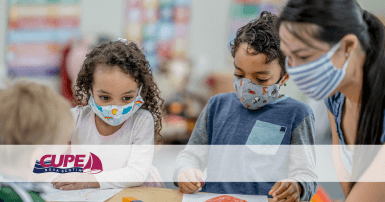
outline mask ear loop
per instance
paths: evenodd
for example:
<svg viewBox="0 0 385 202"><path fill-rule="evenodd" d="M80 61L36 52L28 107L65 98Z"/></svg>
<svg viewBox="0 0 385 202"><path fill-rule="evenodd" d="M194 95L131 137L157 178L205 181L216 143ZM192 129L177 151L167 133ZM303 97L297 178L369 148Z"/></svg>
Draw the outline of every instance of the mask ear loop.
<svg viewBox="0 0 385 202"><path fill-rule="evenodd" d="M142 96L140 94L142 89L142 85L143 86L142 84L139 89L138 96Z"/></svg>
<svg viewBox="0 0 385 202"><path fill-rule="evenodd" d="M91 97L94 98L92 91L92 85L90 88L90 95L88 99L88 102L87 103L90 101ZM95 102L95 104L96 104L96 103Z"/></svg>
<svg viewBox="0 0 385 202"><path fill-rule="evenodd" d="M290 67L292 66L289 66L288 61L288 57L285 57L285 68Z"/></svg>
<svg viewBox="0 0 385 202"><path fill-rule="evenodd" d="M277 83L275 84L279 84L282 80L284 76L281 76Z"/></svg>
<svg viewBox="0 0 385 202"><path fill-rule="evenodd" d="M341 46L342 42L342 40L339 41L339 42L332 47L328 53L327 53L329 57L333 56L339 48Z"/></svg>
<svg viewBox="0 0 385 202"><path fill-rule="evenodd" d="M281 76L281 77L276 84L278 84L278 86L280 82L281 82L285 75ZM279 86L279 90L280 88L282 86ZM287 85L285 84L284 84L285 86Z"/></svg>
<svg viewBox="0 0 385 202"><path fill-rule="evenodd" d="M86 103L90 104L90 101L91 103L93 99L94 101L94 97L91 89L90 95L88 99L88 102ZM96 104L96 103L95 102L95 104Z"/></svg>
<svg viewBox="0 0 385 202"><path fill-rule="evenodd" d="M342 44L342 40L339 41L341 42L338 42L335 46L334 45L331 49L329 53L330 53L329 57L330 57L335 54L335 53L341 45ZM346 70L352 55L352 54L347 53L344 55L348 58L347 59L343 66L341 70L345 73ZM336 67L333 64L334 68Z"/></svg>
<svg viewBox="0 0 385 202"><path fill-rule="evenodd" d="M344 73L345 75L347 67L351 58L352 54L350 55L347 53L346 52L347 59L343 67L342 66L342 70Z"/></svg>

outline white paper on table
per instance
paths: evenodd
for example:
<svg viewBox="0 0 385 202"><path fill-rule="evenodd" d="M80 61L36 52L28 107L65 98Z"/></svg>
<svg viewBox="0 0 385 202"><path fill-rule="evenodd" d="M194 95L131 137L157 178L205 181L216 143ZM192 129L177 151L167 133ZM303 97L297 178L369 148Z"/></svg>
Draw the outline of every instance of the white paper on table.
<svg viewBox="0 0 385 202"><path fill-rule="evenodd" d="M93 189L71 190L67 190L67 191L55 189L45 194L41 194L42 198L46 201L96 201L105 201L109 199L122 190L123 189L104 189L106 190L98 189Z"/></svg>
<svg viewBox="0 0 385 202"><path fill-rule="evenodd" d="M220 194L202 193L195 193L193 194L185 194L184 193L182 202L204 202L215 197L226 195L235 197L239 199L245 200L249 202L268 202L267 196L265 195L249 195L231 194Z"/></svg>

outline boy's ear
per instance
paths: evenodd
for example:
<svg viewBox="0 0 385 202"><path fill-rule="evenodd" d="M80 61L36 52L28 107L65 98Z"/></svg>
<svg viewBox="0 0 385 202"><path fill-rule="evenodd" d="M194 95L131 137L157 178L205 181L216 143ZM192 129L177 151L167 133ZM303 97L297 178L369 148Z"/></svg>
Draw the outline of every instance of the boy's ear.
<svg viewBox="0 0 385 202"><path fill-rule="evenodd" d="M288 81L289 77L290 76L286 73L283 77L282 80L281 80L279 85L282 86Z"/></svg>

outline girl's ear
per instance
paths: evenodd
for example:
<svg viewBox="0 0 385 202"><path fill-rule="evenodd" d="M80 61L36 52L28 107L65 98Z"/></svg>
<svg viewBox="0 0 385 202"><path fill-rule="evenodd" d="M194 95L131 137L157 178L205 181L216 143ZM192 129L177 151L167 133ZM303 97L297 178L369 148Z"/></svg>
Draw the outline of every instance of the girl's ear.
<svg viewBox="0 0 385 202"><path fill-rule="evenodd" d="M281 80L279 85L281 86L285 84L286 84L287 80L288 82L289 76L287 73L283 76L282 80Z"/></svg>

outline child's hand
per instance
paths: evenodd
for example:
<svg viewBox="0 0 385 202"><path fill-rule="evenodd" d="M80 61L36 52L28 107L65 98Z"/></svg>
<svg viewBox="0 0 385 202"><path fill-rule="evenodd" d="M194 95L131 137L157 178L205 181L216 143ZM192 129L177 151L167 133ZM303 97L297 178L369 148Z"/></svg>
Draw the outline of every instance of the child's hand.
<svg viewBox="0 0 385 202"><path fill-rule="evenodd" d="M198 169L189 168L187 169L186 169L179 175L178 180L178 185L181 192L184 193L191 194L202 190L202 186L204 185L203 178L204 180L204 174Z"/></svg>
<svg viewBox="0 0 385 202"><path fill-rule="evenodd" d="M100 188L99 183L97 182L63 182L59 182L54 185L54 188L62 190L75 190L79 189L94 188Z"/></svg>
<svg viewBox="0 0 385 202"><path fill-rule="evenodd" d="M92 174L80 173L69 173L67 174L60 174L56 175L51 183L52 183L54 188L64 190L73 190L77 189L94 188L100 188L100 186L96 179Z"/></svg>
<svg viewBox="0 0 385 202"><path fill-rule="evenodd" d="M277 182L275 184L269 192L269 194L273 196L273 200L274 202L281 201L281 200L287 202L299 202L301 193L302 192L300 184L297 181L289 179L288 179Z"/></svg>

